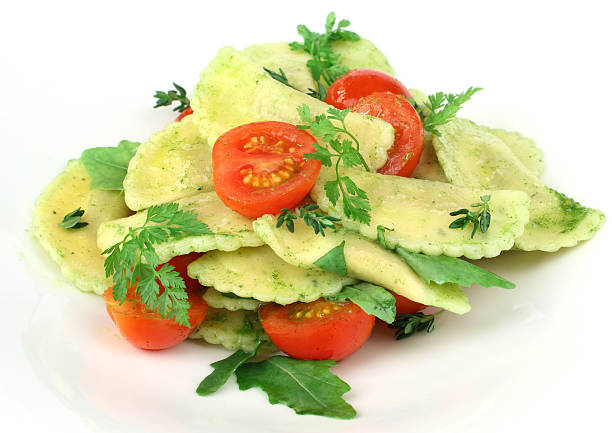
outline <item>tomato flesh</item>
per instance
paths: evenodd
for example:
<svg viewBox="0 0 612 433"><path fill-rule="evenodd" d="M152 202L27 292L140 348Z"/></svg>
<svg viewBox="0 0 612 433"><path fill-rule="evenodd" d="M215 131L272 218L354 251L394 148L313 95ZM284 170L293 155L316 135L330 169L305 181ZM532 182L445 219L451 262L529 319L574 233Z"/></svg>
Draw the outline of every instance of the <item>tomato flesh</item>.
<svg viewBox="0 0 612 433"><path fill-rule="evenodd" d="M147 350L159 350L171 347L186 339L202 322L205 317L208 306L201 296L201 287L197 280L193 280L187 276L186 269L187 265L202 253L192 253L187 255L176 257L167 263L173 265L185 281L190 307L188 311L190 327L186 327L178 324L172 319L163 319L156 313L148 309L140 300L140 296L135 294L136 284L129 288L126 298L122 305L113 298L112 287L105 291L104 296L108 314L116 325L123 337L136 347Z"/></svg>
<svg viewBox="0 0 612 433"><path fill-rule="evenodd" d="M325 100L326 103L340 109L352 108L361 98L376 92L383 92L387 91L396 94L405 96L407 98L412 97L407 88L398 80L390 75L380 71L369 69L355 69L345 74L339 78L328 88Z"/></svg>
<svg viewBox="0 0 612 433"><path fill-rule="evenodd" d="M331 302L320 299L310 303L296 303L284 306L270 303L259 308L259 317L264 330L277 347L295 359L312 360L332 359L338 361L357 351L367 340L371 334L376 317L367 314L358 306L350 302L343 303Z"/></svg>
<svg viewBox="0 0 612 433"><path fill-rule="evenodd" d="M179 122L181 120L185 117L194 113L191 107L189 107L187 108L179 114L175 120L175 122Z"/></svg>
<svg viewBox="0 0 612 433"><path fill-rule="evenodd" d="M268 213L275 214L284 208L293 208L306 197L312 188L321 168L321 162L303 158L303 153L311 153L315 151L313 145L316 141L313 136L293 125L281 122L267 121L243 125L226 132L218 138L214 145L212 155L213 177L213 186L220 199L233 210L247 217L256 218Z"/></svg>
<svg viewBox="0 0 612 433"><path fill-rule="evenodd" d="M362 98L352 107L351 111L380 118L393 126L395 131L395 139L393 145L388 151L388 158L384 166L378 170L379 173L406 177L410 176L418 164L423 149L424 133L420 117L414 107L402 96L388 92L376 92Z"/></svg>
<svg viewBox="0 0 612 433"><path fill-rule="evenodd" d="M394 297L396 301L396 308L397 314L413 314L417 312L421 311L427 307L426 305L413 301L403 296L397 294L393 292L390 292Z"/></svg>

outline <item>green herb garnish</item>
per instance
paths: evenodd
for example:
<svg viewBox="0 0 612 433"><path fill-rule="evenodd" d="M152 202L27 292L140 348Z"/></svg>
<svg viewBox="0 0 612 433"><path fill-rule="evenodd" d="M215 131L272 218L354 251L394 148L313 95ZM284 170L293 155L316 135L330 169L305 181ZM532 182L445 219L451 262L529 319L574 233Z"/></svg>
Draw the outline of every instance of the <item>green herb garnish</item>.
<svg viewBox="0 0 612 433"><path fill-rule="evenodd" d="M129 288L135 288L135 295L139 295L142 303L150 310L156 312L163 318L169 318L186 327L190 327L187 313L189 306L184 281L174 267L165 262L158 270L160 259L153 246L172 239L178 239L188 236L212 234L207 225L198 220L196 213L180 210L177 203L167 203L148 208L144 223L139 227L131 228L123 240L105 250L102 254L108 254L104 264L107 278L112 276L114 281L113 294L115 300L123 304ZM163 286L162 294L158 282Z"/></svg>
<svg viewBox="0 0 612 433"><path fill-rule="evenodd" d="M354 41L361 39L358 34L344 29L350 25L350 21L344 19L339 21L335 29L336 17L335 12L330 12L326 18L325 27L325 33L321 34L310 30L304 25L298 25L297 30L299 34L303 39L303 43L295 42L290 43L289 46L294 50L301 50L308 53L313 57L306 63L316 83L317 89L312 96L318 97L319 99L324 100L326 96L326 87L330 85L338 78L350 70L339 63L339 56L332 50L331 43L335 41L345 40Z"/></svg>
<svg viewBox="0 0 612 433"><path fill-rule="evenodd" d="M434 321L436 316L443 312L443 309L437 313L431 315L427 315L421 312L419 312L412 314L399 314L394 322L388 325L389 328L396 329L395 334L396 340L400 340L411 336L418 332L425 331L430 334L434 329Z"/></svg>
<svg viewBox="0 0 612 433"><path fill-rule="evenodd" d="M424 130L428 131L438 136L441 135L437 127L447 123L455 117L462 104L468 101L474 94L483 89L476 87L470 87L464 93L456 94L439 92L428 96L428 100L423 104L429 111L427 115L424 115L422 107L419 107L411 97L408 101L416 108L421 117Z"/></svg>
<svg viewBox="0 0 612 433"><path fill-rule="evenodd" d="M92 189L113 190L123 190L123 181L127 173L129 163L139 147L140 143L126 140L121 140L116 147L98 147L88 149L82 152L81 161L86 169L91 179L90 186Z"/></svg>
<svg viewBox="0 0 612 433"><path fill-rule="evenodd" d="M283 356L274 356L258 363L249 363L241 365L235 372L240 391L255 387L259 387L266 393L271 404L283 404L291 408L298 414L310 414L345 419L355 418L356 411L341 396L350 390L349 385L330 372L330 367L337 364L332 360L320 360L314 361L298 360Z"/></svg>
<svg viewBox="0 0 612 433"><path fill-rule="evenodd" d="M223 386L234 372L243 364L253 358L256 354L258 349L263 344L260 340L252 351L248 352L241 350L236 351L235 353L224 359L210 364L214 371L204 378L196 389L196 393L201 396L209 395L215 392Z"/></svg>
<svg viewBox="0 0 612 433"><path fill-rule="evenodd" d="M379 286L367 283L359 283L359 284L343 287L341 291L334 295L326 297L326 300L331 301L343 302L348 300L359 306L366 314L373 315L390 324L394 321L396 314L395 298L389 291Z"/></svg>
<svg viewBox="0 0 612 433"><path fill-rule="evenodd" d="M86 222L81 222L81 218L84 214L86 212L79 207L75 210L65 215L62 221L58 225L67 229L78 229L86 226L89 224Z"/></svg>
<svg viewBox="0 0 612 433"><path fill-rule="evenodd" d="M344 252L345 241L343 240L340 244L330 250L314 262L315 265L324 270L338 275L347 275L347 267Z"/></svg>
<svg viewBox="0 0 612 433"><path fill-rule="evenodd" d="M482 233L485 233L489 228L491 221L491 213L489 203L490 199L490 195L484 195L479 198L483 201L481 202L471 204L471 207L479 209L472 211L465 208L449 213L452 216L465 215L453 221L448 227L452 229L462 229L472 222L473 228L471 235L472 239L479 227Z"/></svg>
<svg viewBox="0 0 612 433"><path fill-rule="evenodd" d="M328 109L327 113L316 116L314 121L312 121L309 107L305 103L297 108L302 124L298 125L298 129L309 130L317 137L328 143L331 150L317 143L312 144L317 152L304 154L303 157L320 161L325 167L331 167L335 158L336 179L327 181L324 186L326 194L332 205L336 205L338 199L342 196L344 214L349 218L366 224L370 223L370 203L365 191L360 188L347 176L341 176L339 172L340 161L346 167L362 166L369 172L369 167L359 151L359 143L356 137L347 130L345 120L349 110L340 110L332 107ZM338 134L344 134L348 139L341 140L337 138ZM331 120L339 122L341 126L336 126Z"/></svg>
<svg viewBox="0 0 612 433"><path fill-rule="evenodd" d="M170 106L173 102L178 101L179 105L173 108L173 111L177 111L181 112L187 109L190 105L190 99L186 96L186 92L184 88L173 82L173 84L176 90L170 90L166 92L162 91L156 91L154 97L157 98L156 104L153 106L156 108L163 106Z"/></svg>
<svg viewBox="0 0 612 433"><path fill-rule="evenodd" d="M473 264L455 257L451 257L443 255L435 256L412 252L398 245L392 247L385 238L384 232L391 229L382 226L378 226L378 243L385 248L392 250L397 254L428 284L432 282L438 284L455 283L463 287L468 287L475 283L486 288L495 286L507 289L515 288L515 284L495 274L485 270Z"/></svg>
<svg viewBox="0 0 612 433"><path fill-rule="evenodd" d="M265 67L263 67L264 71L268 73L271 77L285 85L294 89L297 90L294 86L290 84L282 68L279 68L279 72L278 73L271 70Z"/></svg>
<svg viewBox="0 0 612 433"><path fill-rule="evenodd" d="M298 209L298 216L286 208L282 209L280 214L277 219L276 227L278 228L285 224L288 230L292 233L294 232L294 225L293 220L297 219L298 217L303 219L306 225L312 227L316 235L320 233L324 238L326 228L335 230L337 229L336 222L341 220L338 218L326 215L319 211L319 206L315 204L308 204Z"/></svg>

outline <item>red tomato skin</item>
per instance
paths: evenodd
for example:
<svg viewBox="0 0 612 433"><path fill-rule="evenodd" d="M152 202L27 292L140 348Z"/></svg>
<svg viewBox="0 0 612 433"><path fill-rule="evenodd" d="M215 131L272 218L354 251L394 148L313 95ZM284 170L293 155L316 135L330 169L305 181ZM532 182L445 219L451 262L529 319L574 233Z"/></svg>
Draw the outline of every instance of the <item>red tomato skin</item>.
<svg viewBox="0 0 612 433"><path fill-rule="evenodd" d="M393 292L390 292L394 297L396 301L396 306L397 314L413 314L417 312L421 311L427 307L426 305L415 302L407 298L397 294Z"/></svg>
<svg viewBox="0 0 612 433"><path fill-rule="evenodd" d="M355 69L345 74L339 78L328 88L325 100L326 103L340 109L352 108L357 102L361 98L376 92L389 92L410 98L411 95L408 89L398 80L392 76L381 71L370 69Z"/></svg>
<svg viewBox="0 0 612 433"><path fill-rule="evenodd" d="M424 133L420 117L414 107L402 96L387 92L376 92L362 98L352 107L351 111L380 118L393 126L395 131L395 142L388 151L388 158L384 166L378 170L379 173L398 176L409 177L417 166L423 150Z"/></svg>
<svg viewBox="0 0 612 433"><path fill-rule="evenodd" d="M174 346L187 338L202 322L205 318L208 306L202 298L199 283L186 275L186 266L202 253L192 253L187 255L177 257L169 261L185 280L190 307L188 311L190 327L186 327L178 324L172 319L163 319L157 314L152 312L141 303L139 296L135 296L134 292L135 286L129 288L125 301L121 305L113 298L112 287L105 291L104 297L108 314L116 325L123 337L136 347L147 350L161 350Z"/></svg>
<svg viewBox="0 0 612 433"><path fill-rule="evenodd" d="M179 122L181 120L185 117L194 113L191 107L189 107L187 108L179 114L175 120L175 122Z"/></svg>
<svg viewBox="0 0 612 433"><path fill-rule="evenodd" d="M264 330L277 347L287 354L296 359L309 360L319 360L332 359L338 361L343 359L355 352L365 343L371 334L375 321L375 317L367 314L358 306L350 302L343 304L327 302L321 299L307 304L299 303L282 306L274 304L267 304L259 309L259 316ZM340 309L322 317L295 319L288 316L294 308L302 308L312 306L321 308L329 304L340 306Z"/></svg>
<svg viewBox="0 0 612 433"><path fill-rule="evenodd" d="M288 123L272 121L265 121L243 125L226 132L216 140L212 153L213 175L213 186L217 194L226 206L246 217L257 218L265 214L277 214L284 208L292 209L304 199L312 188L321 169L321 162L310 159L303 159L302 154L316 152L313 145L316 141L312 135ZM293 171L294 175L282 183L266 188L254 188L244 184L240 170L250 167L272 172L283 169L284 161L288 158L296 164L304 163L302 167ZM282 140L287 146L294 145L295 150L291 152L276 152L264 150L249 154L243 147L253 137L264 137L268 140L275 141Z"/></svg>

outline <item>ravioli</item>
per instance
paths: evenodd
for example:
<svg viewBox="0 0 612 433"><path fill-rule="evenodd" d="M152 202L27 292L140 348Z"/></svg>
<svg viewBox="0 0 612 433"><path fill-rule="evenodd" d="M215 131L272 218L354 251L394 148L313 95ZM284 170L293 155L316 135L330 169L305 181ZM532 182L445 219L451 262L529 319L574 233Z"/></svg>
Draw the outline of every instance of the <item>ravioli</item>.
<svg viewBox="0 0 612 433"><path fill-rule="evenodd" d="M263 245L263 241L254 233L250 219L242 216L224 205L213 190L212 192L202 193L176 201L181 209L187 210L196 213L199 220L207 224L213 234L198 236L191 236L176 240L172 240L155 245L155 250L159 256L163 263L176 256L187 254L191 252L204 252L217 249L225 251L231 251L245 246L250 247ZM128 232L130 228L142 226L146 218L146 210L129 217L107 222L101 225L98 230L98 246L103 250L122 240Z"/></svg>
<svg viewBox="0 0 612 433"><path fill-rule="evenodd" d="M263 352L271 353L278 350L271 342L261 326L256 312L243 310L230 311L228 310L209 307L205 318L202 324L188 337L191 339L204 339L207 343L221 345L230 350L242 350L248 352L254 350L259 341L264 341L265 345L258 351L259 355Z"/></svg>
<svg viewBox="0 0 612 433"><path fill-rule="evenodd" d="M266 303L250 298L245 298L230 296L218 291L212 287L209 287L202 297L210 307L221 308L232 311L243 310L256 311L260 306ZM228 294L232 295L234 294L230 293Z"/></svg>
<svg viewBox="0 0 612 433"><path fill-rule="evenodd" d="M501 251L510 249L514 244L516 238L522 234L529 217L529 197L524 192L501 190L492 192L487 190L462 187L445 183L371 173L353 169L342 169L341 174L350 178L367 193L371 208L371 221L369 225L344 217L341 198L334 207L327 197L324 188L326 181L336 178L336 172L328 168L323 168L312 190L310 195L324 211L333 216L342 218L344 227L358 232L369 239L377 240L377 227L381 225L392 230L386 233L386 238L391 246L399 245L413 252L420 252L430 255L465 256L471 259L498 256ZM449 216L449 213L462 208L469 208L472 203L479 202L482 195L490 195L490 206L494 222L485 233L477 232L472 239L470 230L450 229L449 224L458 217Z"/></svg>
<svg viewBox="0 0 612 433"><path fill-rule="evenodd" d="M313 116L326 112L330 106L321 101L289 87L272 78L258 65L247 56L230 47L226 47L221 49L200 76L200 82L196 85L191 102L195 119L203 136L207 138L209 143L214 143L221 134L237 126L256 121L281 121L293 124L300 124L297 108L303 104L308 106ZM360 142L361 152L371 170L376 170L386 163L388 149L392 146L394 139L394 127L380 119L355 113L349 113L345 120L347 128Z"/></svg>
<svg viewBox="0 0 612 433"><path fill-rule="evenodd" d="M296 302L311 302L321 297L329 296L338 293L344 285L355 283L355 279L340 276L318 269L305 269L295 266L284 261L276 255L272 249L266 246L256 248L244 248L230 252L214 251L202 256L188 266L188 273L190 277L198 279L203 286L211 286L221 292L229 292L244 298L252 298L265 302L273 302L284 305Z"/></svg>
<svg viewBox="0 0 612 433"><path fill-rule="evenodd" d="M302 92L307 92L311 89L316 88L316 84L306 64L311 58L310 54L300 50L292 50L287 42L267 43L250 46L240 52L261 67L264 67L278 73L280 68L288 78L289 83ZM393 75L393 71L383 53L378 50L372 42L364 39L356 41L337 41L331 44L334 52L339 55L339 63L350 69L364 68L380 70Z"/></svg>
<svg viewBox="0 0 612 433"><path fill-rule="evenodd" d="M509 188L526 192L531 199L530 210L530 218L523 234L515 242L516 248L528 251L539 250L553 252L562 247L571 247L594 236L595 232L601 228L605 220L604 214L598 210L587 208L542 183L499 138L472 122L464 119L456 119L440 127L441 137L434 137L433 143L440 162L448 179L454 184L471 187L492 189ZM491 225L497 224L494 215Z"/></svg>
<svg viewBox="0 0 612 433"><path fill-rule="evenodd" d="M305 225L302 220L296 220L294 233L289 232L285 227L277 228L274 216L265 215L253 222L253 226L258 235L271 247L278 256L288 263L306 269L318 269L314 262L344 241L344 253L347 270L347 276L381 286L416 302L439 307L458 314L464 314L471 309L466 296L458 285L451 283L440 285L433 283L427 284L395 253L360 235L345 229L340 229L336 232L328 230L325 237L314 234L312 228Z"/></svg>
<svg viewBox="0 0 612 433"><path fill-rule="evenodd" d="M90 190L91 179L81 161L77 159L69 162L66 170L57 176L38 198L33 213L33 234L56 263L60 264L61 273L80 290L100 294L112 285L112 279L105 278L104 259L96 243L96 233L99 225L107 221L127 216L132 213L125 205L123 197L119 191ZM85 211L81 221L88 222L87 226L77 229L68 229L58 226L65 215L79 207Z"/></svg>
<svg viewBox="0 0 612 433"><path fill-rule="evenodd" d="M172 122L162 130L153 134L147 142L140 145L136 154L131 160L124 180L125 200L130 209L137 211L159 204L168 202L201 192L212 191L212 172L211 153L205 139L200 136L199 130L191 116L187 116L179 122Z"/></svg>

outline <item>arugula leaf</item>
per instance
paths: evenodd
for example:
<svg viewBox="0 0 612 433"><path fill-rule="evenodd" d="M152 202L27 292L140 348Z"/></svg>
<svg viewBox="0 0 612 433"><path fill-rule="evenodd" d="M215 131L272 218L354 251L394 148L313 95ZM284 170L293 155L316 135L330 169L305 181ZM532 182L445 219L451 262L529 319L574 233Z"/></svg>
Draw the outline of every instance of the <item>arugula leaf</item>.
<svg viewBox="0 0 612 433"><path fill-rule="evenodd" d="M315 204L307 204L299 209L299 217L303 219L306 225L313 228L315 235L320 234L325 238L325 229L330 228L334 230L337 230L335 223L340 221L340 219L332 216L324 215L318 210L319 206ZM294 232L294 225L293 220L299 218L288 209L284 207L278 217L276 227L278 228L285 224L286 224L288 230L292 233Z"/></svg>
<svg viewBox="0 0 612 433"><path fill-rule="evenodd" d="M359 151L359 143L355 136L350 133L346 127L345 119L350 109L340 110L332 107L328 109L327 113L316 116L314 121L312 121L309 107L305 103L297 108L302 124L298 125L298 129L310 130L312 134L328 143L333 152L317 143L314 144L316 152L303 154L303 157L320 161L324 166L331 167L335 157L336 180L327 181L324 186L328 198L334 206L342 196L344 214L351 219L369 224L371 207L366 192L360 188L347 176L341 176L339 172L340 161L346 167L362 166L369 172L369 167ZM338 134L344 134L350 138L341 141L337 138ZM332 120L339 122L341 127L334 124Z"/></svg>
<svg viewBox="0 0 612 433"><path fill-rule="evenodd" d="M345 419L355 418L356 412L341 396L350 390L350 386L329 371L330 367L337 364L332 360L309 361L298 360L283 356L273 356L262 362L245 364L235 370L240 391L256 387L260 388L267 394L271 404L283 404L291 408L298 414L310 414Z"/></svg>
<svg viewBox="0 0 612 433"><path fill-rule="evenodd" d="M190 107L190 102L187 96L184 88L173 82L173 84L176 90L170 90L167 92L160 91L156 91L154 97L157 98L156 104L153 106L156 108L163 106L169 106L176 101L180 104L172 110L181 112L185 110Z"/></svg>
<svg viewBox="0 0 612 433"><path fill-rule="evenodd" d="M399 314L394 322L388 325L388 328L396 329L395 336L397 341L411 336L418 332L426 331L427 333L431 333L434 329L434 323L435 317L443 312L443 310L431 315L426 315L421 312L410 314Z"/></svg>
<svg viewBox="0 0 612 433"><path fill-rule="evenodd" d="M207 234L212 234L207 225L197 219L197 215L192 212L180 210L177 203L167 203L148 208L145 221L142 226L130 229L124 239L105 250L101 254L108 255L104 263L106 276L114 278L113 297L121 303L125 300L129 288L134 288L135 295L139 295L141 301L149 310L157 313L163 318L169 318L186 327L190 327L188 314L189 304L184 281L178 272L168 262L160 267L160 260L153 246L171 239L178 239L188 236L197 236ZM161 295L158 280L163 289Z"/></svg>
<svg viewBox="0 0 612 433"><path fill-rule="evenodd" d="M81 218L84 214L86 212L79 207L75 210L65 215L62 221L58 225L67 229L78 229L86 226L89 224L86 222L80 222Z"/></svg>
<svg viewBox="0 0 612 433"><path fill-rule="evenodd" d="M382 287L366 283L362 283L351 286L346 286L337 294L327 297L326 300L331 301L337 301L342 302L348 300L359 306L365 313L375 316L388 323L392 323L395 319L396 313L395 298L391 293Z"/></svg>
<svg viewBox="0 0 612 433"><path fill-rule="evenodd" d="M344 252L345 241L342 241L339 245L335 247L314 262L315 265L324 270L335 274L342 275L347 275L347 268L345 259Z"/></svg>
<svg viewBox="0 0 612 433"><path fill-rule="evenodd" d="M242 365L256 355L257 351L263 342L259 341L254 349L249 352L239 350L225 359L212 363L211 365L214 369L214 371L204 378L196 389L196 393L201 396L209 395L215 392L223 386L234 372Z"/></svg>
<svg viewBox="0 0 612 433"><path fill-rule="evenodd" d="M350 70L339 63L339 56L332 49L331 42L335 41L344 40L355 41L360 39L358 34L344 29L350 25L350 21L344 19L339 21L335 29L336 17L335 12L330 12L326 18L324 34L317 33L310 30L304 25L297 25L298 34L303 37L303 43L295 42L288 44L292 50L301 50L308 53L313 57L307 63L307 67L309 68L317 86L316 90L311 90L311 96L317 97L323 101L326 96L326 89L325 85L329 86L339 77Z"/></svg>
<svg viewBox="0 0 612 433"><path fill-rule="evenodd" d="M448 122L454 118L461 107L463 103L467 102L475 93L482 90L482 88L476 87L470 87L463 93L457 94L438 92L436 94L428 96L428 100L424 104L429 111L427 115L423 117L423 110L419 110L422 120L424 130L428 131L438 136L441 134L436 128Z"/></svg>
<svg viewBox="0 0 612 433"><path fill-rule="evenodd" d="M449 282L453 282L467 288L473 284L477 284L486 288L495 286L507 289L512 289L516 287L515 284L497 275L461 259L442 255L438 256L430 256L423 254L411 252L397 245L395 248L396 253L401 256L419 276L428 283L432 281L438 284L443 284Z"/></svg>
<svg viewBox="0 0 612 433"><path fill-rule="evenodd" d="M92 189L110 190L123 190L123 181L125 177L130 160L135 154L140 143L126 140L122 140L116 147L100 147L88 149L82 152L81 160L91 178L90 185Z"/></svg>

